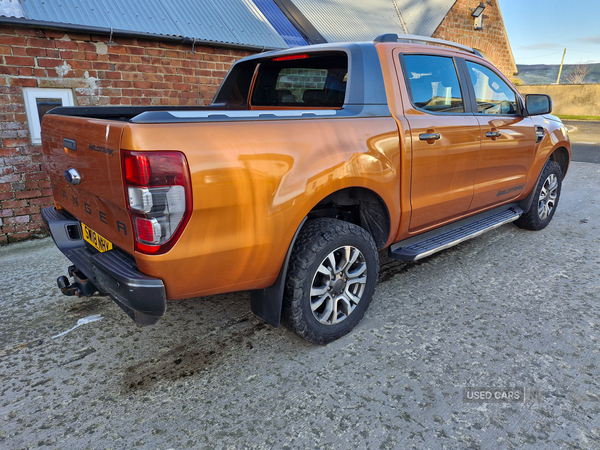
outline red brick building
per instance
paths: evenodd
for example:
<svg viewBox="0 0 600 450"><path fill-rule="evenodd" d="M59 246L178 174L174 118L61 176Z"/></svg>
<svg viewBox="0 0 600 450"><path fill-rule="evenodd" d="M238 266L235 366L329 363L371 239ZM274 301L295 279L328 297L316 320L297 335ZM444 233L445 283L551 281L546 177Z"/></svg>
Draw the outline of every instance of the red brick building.
<svg viewBox="0 0 600 450"><path fill-rule="evenodd" d="M211 101L221 81L233 62L253 52L220 47L196 46L192 52L192 44L176 44L154 40L116 37L113 43L107 44L108 36L4 25L0 25L0 53L4 62L0 67L0 156L2 160L0 166L0 244L42 234L40 208L52 203L52 192L41 152L41 146L32 141L26 109L25 88L40 88L67 89L72 92L74 104L80 106L135 105L206 105Z"/></svg>
<svg viewBox="0 0 600 450"><path fill-rule="evenodd" d="M432 37L448 40L469 46L478 50L510 79L512 80L516 73L517 69L508 38L500 9L497 0L483 3L486 7L483 12L482 29L474 29L474 19L471 12L479 5L479 1L467 0L457 0L433 34Z"/></svg>
<svg viewBox="0 0 600 450"><path fill-rule="evenodd" d="M127 8L138 8L138 13L116 21L122 28L113 30L107 9L101 10L102 0L97 0L96 13L105 12L84 22L84 16L71 11L54 12L51 2L39 0L0 2L0 244L46 235L41 225L40 209L52 203L52 191L44 165L39 136L40 117L47 110L59 105L92 106L125 105L206 105L211 101L222 79L235 61L254 52L306 43L331 42L347 40L370 40L384 32L419 34L453 41L477 48L510 77L516 70L497 1L485 3L482 29L475 31L470 10L480 4L474 0L402 0L365 2L361 0L313 0L253 0L255 7L245 0L229 0L221 4L203 0L179 0L172 2L173 9L148 14L138 1L111 0L111 8L127 3ZM334 8L337 20L328 20L329 8ZM174 31L165 31L163 23L173 23ZM356 17L363 17L364 23L356 27ZM206 27L209 16L215 22ZM180 12L175 6L185 6Z"/></svg>

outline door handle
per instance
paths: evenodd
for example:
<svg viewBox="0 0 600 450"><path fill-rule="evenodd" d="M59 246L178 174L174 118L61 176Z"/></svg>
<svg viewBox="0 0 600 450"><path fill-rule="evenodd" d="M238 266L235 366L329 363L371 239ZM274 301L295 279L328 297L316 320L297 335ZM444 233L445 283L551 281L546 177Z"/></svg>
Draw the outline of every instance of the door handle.
<svg viewBox="0 0 600 450"><path fill-rule="evenodd" d="M501 136L501 132L497 131L490 131L486 132L486 137L491 138L497 138Z"/></svg>
<svg viewBox="0 0 600 450"><path fill-rule="evenodd" d="M420 133L419 138L421 141L438 140L442 137L441 136L439 133L427 133L425 134L421 134Z"/></svg>

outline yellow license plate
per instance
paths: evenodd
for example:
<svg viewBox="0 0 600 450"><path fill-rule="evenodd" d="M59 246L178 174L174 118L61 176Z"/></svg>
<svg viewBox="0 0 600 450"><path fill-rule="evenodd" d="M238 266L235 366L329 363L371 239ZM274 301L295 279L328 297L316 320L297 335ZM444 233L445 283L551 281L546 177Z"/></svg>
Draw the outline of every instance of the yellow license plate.
<svg viewBox="0 0 600 450"><path fill-rule="evenodd" d="M105 252L110 250L114 247L111 242L102 236L91 229L83 223L81 223L82 228L83 232L83 236L84 240L90 244L100 252Z"/></svg>

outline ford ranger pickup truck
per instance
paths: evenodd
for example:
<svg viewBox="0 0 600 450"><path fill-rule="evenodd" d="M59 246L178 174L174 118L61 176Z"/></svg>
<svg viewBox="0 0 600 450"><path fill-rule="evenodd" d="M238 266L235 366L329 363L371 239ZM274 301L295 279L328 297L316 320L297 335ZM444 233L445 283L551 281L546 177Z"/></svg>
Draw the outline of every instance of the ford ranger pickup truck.
<svg viewBox="0 0 600 450"><path fill-rule="evenodd" d="M419 36L383 34L372 42L323 44L257 54L238 61L229 72L209 107L59 107L44 116L42 124L43 148L52 182L55 206L43 210L44 221L59 249L74 263L57 281L62 293L79 296L108 295L140 326L154 324L165 313L167 301L248 289L252 312L276 327L283 321L297 334L313 343L327 343L349 332L360 320L371 301L378 278L378 251L387 248L391 258L413 262L511 221L524 229L539 230L547 226L556 211L571 152L566 129L558 118L550 115L552 103L548 95L521 96L505 76L475 50L459 44Z"/></svg>

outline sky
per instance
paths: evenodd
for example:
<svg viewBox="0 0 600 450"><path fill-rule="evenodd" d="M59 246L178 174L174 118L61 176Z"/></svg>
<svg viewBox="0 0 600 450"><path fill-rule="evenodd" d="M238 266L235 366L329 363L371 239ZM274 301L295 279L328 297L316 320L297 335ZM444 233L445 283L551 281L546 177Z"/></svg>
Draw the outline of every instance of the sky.
<svg viewBox="0 0 600 450"><path fill-rule="evenodd" d="M600 63L600 0L494 0L499 2L512 50L517 64L561 64L563 51L566 47L565 64Z"/></svg>

